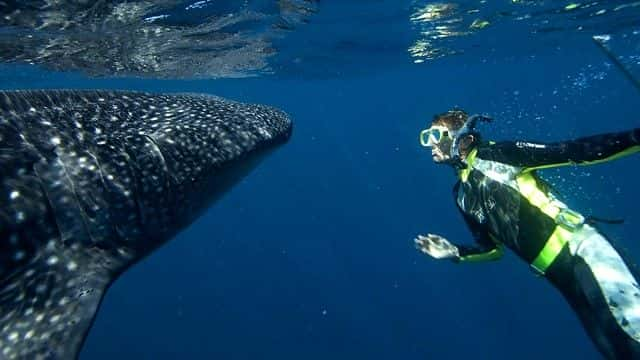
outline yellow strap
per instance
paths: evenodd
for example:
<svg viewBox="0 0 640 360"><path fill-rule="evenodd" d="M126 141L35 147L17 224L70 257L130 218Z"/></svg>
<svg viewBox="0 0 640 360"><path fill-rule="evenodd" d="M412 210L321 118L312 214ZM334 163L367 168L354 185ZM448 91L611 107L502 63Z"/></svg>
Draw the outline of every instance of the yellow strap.
<svg viewBox="0 0 640 360"><path fill-rule="evenodd" d="M460 171L459 176L462 181L462 182L466 182L471 171L472 171L473 165L474 162L477 154L477 148L475 148L471 150L471 152L466 156L465 161L467 165L468 166L464 169Z"/></svg>
<svg viewBox="0 0 640 360"><path fill-rule="evenodd" d="M557 224L554 231L545 244L545 245L538 255L531 264L532 267L537 270L540 274L544 274L551 264L553 263L564 247L572 237L572 232Z"/></svg>
<svg viewBox="0 0 640 360"><path fill-rule="evenodd" d="M516 179L520 193L534 206L540 209L544 214L548 215L551 219L555 219L560 211L560 208L553 204L547 195L540 190L535 179L531 173L523 173L516 178Z"/></svg>
<svg viewBox="0 0 640 360"><path fill-rule="evenodd" d="M534 206L538 208L545 214L555 221L558 215L562 210L552 202L550 198L538 187L535 179L531 173L522 173L516 180L518 184L520 193ZM557 257L565 245L570 239L572 235L572 231L560 225L556 225L554 231L545 244L543 248L531 264L531 266L543 275Z"/></svg>

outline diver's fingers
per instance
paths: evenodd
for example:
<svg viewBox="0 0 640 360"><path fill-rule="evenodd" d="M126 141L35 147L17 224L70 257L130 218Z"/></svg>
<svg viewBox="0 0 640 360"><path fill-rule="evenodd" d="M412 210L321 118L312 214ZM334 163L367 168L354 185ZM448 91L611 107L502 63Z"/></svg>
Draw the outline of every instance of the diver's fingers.
<svg viewBox="0 0 640 360"><path fill-rule="evenodd" d="M447 242L447 240L443 237L439 235L435 234L428 234L429 241L434 244L439 246L444 243L445 245Z"/></svg>
<svg viewBox="0 0 640 360"><path fill-rule="evenodd" d="M457 247L441 236L433 234L427 234L427 236L419 235L413 240L417 248L423 253L437 259L444 259L458 256L458 252Z"/></svg>
<svg viewBox="0 0 640 360"><path fill-rule="evenodd" d="M415 239L416 248L421 251L421 252L429 255L433 257L439 258L439 254L444 250L447 250L444 248L439 244L434 243L428 239L426 239L422 241L418 239Z"/></svg>
<svg viewBox="0 0 640 360"><path fill-rule="evenodd" d="M423 253L431 255L431 250L433 246L427 238L423 237L419 237L414 239L415 247Z"/></svg>
<svg viewBox="0 0 640 360"><path fill-rule="evenodd" d="M422 235L417 235L417 237L413 239L416 244L424 244L430 242L430 238L427 236Z"/></svg>
<svg viewBox="0 0 640 360"><path fill-rule="evenodd" d="M420 248L427 246L429 241L428 240L428 239L423 237L419 237L414 239L414 242L417 247Z"/></svg>
<svg viewBox="0 0 640 360"><path fill-rule="evenodd" d="M435 241L434 242L434 238L422 236L423 235L418 235L414 240L415 243L420 246L429 246L429 245L433 246L437 246L438 244L437 240Z"/></svg>
<svg viewBox="0 0 640 360"><path fill-rule="evenodd" d="M415 244L421 247L441 247L442 242L441 241L442 237L433 236L430 234L427 236L418 235L418 237L414 239Z"/></svg>

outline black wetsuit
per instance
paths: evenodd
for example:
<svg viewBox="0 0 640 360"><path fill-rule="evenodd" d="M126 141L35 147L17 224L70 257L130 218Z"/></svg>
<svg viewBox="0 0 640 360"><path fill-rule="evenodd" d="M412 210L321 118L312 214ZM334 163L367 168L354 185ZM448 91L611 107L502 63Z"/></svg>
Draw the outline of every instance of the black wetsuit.
<svg viewBox="0 0 640 360"><path fill-rule="evenodd" d="M457 246L460 254L459 261L480 261L496 259L502 254L502 245L508 247L547 278L564 296L576 312L585 328L603 355L609 358L628 359L640 358L640 316L631 318L627 315L640 311L640 291L637 284L637 274L628 261L622 257L596 229L582 222L580 214L568 209L552 193L547 185L536 175L535 170L573 164L584 165L608 161L640 150L640 128L631 131L605 134L556 143L507 142L479 144L464 160L465 168L459 171L460 180L453 189L456 201L476 241L475 246ZM619 272L622 286L611 281L604 272Z"/></svg>

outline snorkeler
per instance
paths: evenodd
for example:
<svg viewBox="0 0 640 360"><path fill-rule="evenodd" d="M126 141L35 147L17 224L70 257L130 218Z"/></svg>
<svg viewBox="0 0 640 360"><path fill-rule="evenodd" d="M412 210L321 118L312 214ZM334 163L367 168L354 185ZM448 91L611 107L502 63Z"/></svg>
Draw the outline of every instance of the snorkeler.
<svg viewBox="0 0 640 360"><path fill-rule="evenodd" d="M433 162L454 166L459 179L454 188L455 200L476 242L474 246L457 245L436 234L418 235L415 242L419 250L437 259L448 259L458 262L486 261L500 258L505 245L530 265L534 271L548 279L563 295L575 311L589 335L603 355L612 359L640 359L640 290L636 271L630 264L593 225L594 220L570 209L553 195L549 186L536 174L536 170L567 165L587 165L609 161L640 151L640 127L630 131L597 135L558 143L544 143L521 141L497 142L483 142L475 126L478 121L491 121L488 117L480 115L468 116L463 110L453 110L435 116L431 126L420 133L421 145L432 148Z"/></svg>

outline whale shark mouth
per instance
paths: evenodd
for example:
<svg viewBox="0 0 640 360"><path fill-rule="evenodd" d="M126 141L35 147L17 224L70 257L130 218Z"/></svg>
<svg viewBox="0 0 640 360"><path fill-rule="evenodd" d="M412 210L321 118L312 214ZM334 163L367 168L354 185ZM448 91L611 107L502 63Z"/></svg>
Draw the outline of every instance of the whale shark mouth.
<svg viewBox="0 0 640 360"><path fill-rule="evenodd" d="M287 140L291 133L291 122L285 113L267 106L238 103L210 95L179 94L175 95L112 91L38 90L34 91L0 91L0 359L61 359L76 358L107 288L117 276L187 226L213 198L199 199L204 191L217 194L223 193L254 166L259 158Z"/></svg>

